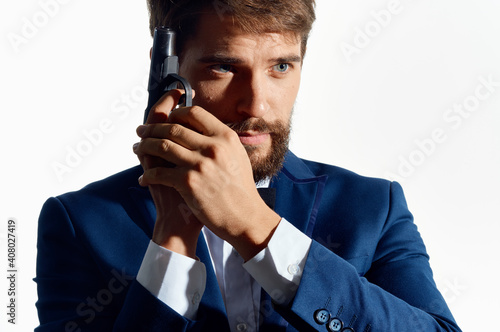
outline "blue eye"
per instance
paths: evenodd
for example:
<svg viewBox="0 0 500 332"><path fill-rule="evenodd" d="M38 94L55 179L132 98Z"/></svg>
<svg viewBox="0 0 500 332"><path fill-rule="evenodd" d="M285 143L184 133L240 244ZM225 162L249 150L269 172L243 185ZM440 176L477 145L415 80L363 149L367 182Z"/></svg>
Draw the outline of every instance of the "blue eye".
<svg viewBox="0 0 500 332"><path fill-rule="evenodd" d="M231 65L225 64L217 64L219 65L214 65L212 68L216 71L217 71L221 73L227 73L231 71Z"/></svg>
<svg viewBox="0 0 500 332"><path fill-rule="evenodd" d="M275 70L281 73L283 73L287 72L289 68L289 64L285 63L281 63L274 66L273 65L273 70Z"/></svg>

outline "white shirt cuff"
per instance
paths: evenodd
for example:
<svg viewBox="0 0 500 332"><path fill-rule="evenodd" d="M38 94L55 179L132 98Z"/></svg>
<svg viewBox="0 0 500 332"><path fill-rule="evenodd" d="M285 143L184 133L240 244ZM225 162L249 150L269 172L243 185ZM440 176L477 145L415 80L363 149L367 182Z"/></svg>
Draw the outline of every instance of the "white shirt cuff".
<svg viewBox="0 0 500 332"><path fill-rule="evenodd" d="M137 276L136 280L153 295L181 315L193 321L196 317L200 301L203 295L206 284L206 272L205 265L200 262L183 255L173 252L150 241L150 242Z"/></svg>
<svg viewBox="0 0 500 332"><path fill-rule="evenodd" d="M284 305L288 304L294 297L300 281L312 240L284 219L282 219L268 244L268 246L247 262L243 266L271 297L276 303Z"/></svg>

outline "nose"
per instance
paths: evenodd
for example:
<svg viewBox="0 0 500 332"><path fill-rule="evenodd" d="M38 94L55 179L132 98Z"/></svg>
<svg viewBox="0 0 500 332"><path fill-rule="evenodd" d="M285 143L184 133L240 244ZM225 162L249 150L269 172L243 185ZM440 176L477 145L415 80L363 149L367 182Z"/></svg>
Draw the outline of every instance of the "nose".
<svg viewBox="0 0 500 332"><path fill-rule="evenodd" d="M270 106L268 102L268 95L270 92L267 86L267 78L265 74L261 73L248 73L242 80L241 84L240 97L237 106L237 112L246 117L262 118L269 110Z"/></svg>

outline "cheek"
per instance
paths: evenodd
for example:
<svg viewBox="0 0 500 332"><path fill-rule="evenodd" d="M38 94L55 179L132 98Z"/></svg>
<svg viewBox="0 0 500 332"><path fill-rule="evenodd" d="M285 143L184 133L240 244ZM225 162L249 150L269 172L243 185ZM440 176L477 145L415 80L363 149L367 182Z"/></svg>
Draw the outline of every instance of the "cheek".
<svg viewBox="0 0 500 332"><path fill-rule="evenodd" d="M194 104L203 108L215 116L220 120L224 122L230 122L235 120L231 117L234 109L234 101L231 97L235 95L227 92L227 87L219 82L209 81L199 81L192 87L195 89L196 93L194 100L193 99Z"/></svg>
<svg viewBox="0 0 500 332"><path fill-rule="evenodd" d="M277 84L274 88L271 97L273 101L272 106L273 109L279 110L280 116L281 118L286 119L290 116L297 96L300 84L298 80L292 80L284 84Z"/></svg>
<svg viewBox="0 0 500 332"><path fill-rule="evenodd" d="M281 102L289 106L293 106L297 96L299 88L299 84L289 84L284 90L282 94L281 92Z"/></svg>
<svg viewBox="0 0 500 332"><path fill-rule="evenodd" d="M196 92L195 100L196 104L204 108L214 106L220 103L223 99L223 94L220 89L220 88L211 82L202 81L198 81L194 87Z"/></svg>

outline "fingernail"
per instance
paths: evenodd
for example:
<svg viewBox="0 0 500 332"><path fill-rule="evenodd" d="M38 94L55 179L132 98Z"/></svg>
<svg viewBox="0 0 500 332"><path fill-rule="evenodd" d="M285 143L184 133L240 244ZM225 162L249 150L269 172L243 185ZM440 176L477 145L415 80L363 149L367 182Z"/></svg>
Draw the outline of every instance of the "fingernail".
<svg viewBox="0 0 500 332"><path fill-rule="evenodd" d="M135 143L133 146L133 151L135 152L137 149L139 145L139 143Z"/></svg>
<svg viewBox="0 0 500 332"><path fill-rule="evenodd" d="M138 178L138 182L141 186L142 185L143 177L143 175L142 175Z"/></svg>
<svg viewBox="0 0 500 332"><path fill-rule="evenodd" d="M137 136L141 136L146 132L147 126L143 125L141 125L136 129L136 133L139 135Z"/></svg>

